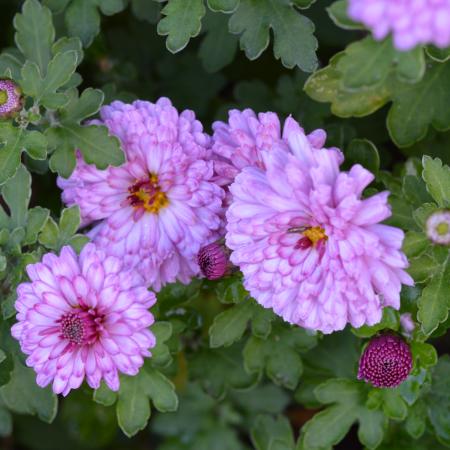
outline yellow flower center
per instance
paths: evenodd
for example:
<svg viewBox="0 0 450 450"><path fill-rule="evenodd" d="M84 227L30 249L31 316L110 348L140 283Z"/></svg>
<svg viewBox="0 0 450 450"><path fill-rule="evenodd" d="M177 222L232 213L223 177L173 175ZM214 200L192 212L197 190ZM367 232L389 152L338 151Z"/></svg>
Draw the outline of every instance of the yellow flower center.
<svg viewBox="0 0 450 450"><path fill-rule="evenodd" d="M302 234L311 242L313 247L315 247L319 241L328 239L324 229L318 226L314 227L312 227L305 230Z"/></svg>
<svg viewBox="0 0 450 450"><path fill-rule="evenodd" d="M0 90L0 105L7 103L8 99L8 95L6 90Z"/></svg>
<svg viewBox="0 0 450 450"><path fill-rule="evenodd" d="M439 235L446 235L449 231L449 224L446 222L441 222L436 226L436 230Z"/></svg>
<svg viewBox="0 0 450 450"><path fill-rule="evenodd" d="M168 206L169 202L165 193L161 191L158 181L158 177L154 174L150 174L149 180L140 180L130 186L128 190L130 194L127 198L130 204L137 209L142 208L147 212L156 214L164 207Z"/></svg>

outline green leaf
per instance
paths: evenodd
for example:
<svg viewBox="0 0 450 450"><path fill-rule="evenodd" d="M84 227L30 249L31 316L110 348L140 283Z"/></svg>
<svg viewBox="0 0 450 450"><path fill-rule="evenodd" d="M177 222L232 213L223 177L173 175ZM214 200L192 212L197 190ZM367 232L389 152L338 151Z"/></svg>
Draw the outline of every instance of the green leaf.
<svg viewBox="0 0 450 450"><path fill-rule="evenodd" d="M158 24L157 30L159 35L167 36L166 45L167 49L173 53L177 53L186 47L190 39L198 35L201 30L201 21L206 11L203 0L170 0L161 12L165 16Z"/></svg>
<svg viewBox="0 0 450 450"><path fill-rule="evenodd" d="M427 335L431 334L438 326L439 324L447 319L449 306L448 291L448 286L450 282L450 263L448 257L440 273L435 276L427 286L423 289L422 294L418 300L418 319L422 326L422 331Z"/></svg>
<svg viewBox="0 0 450 450"><path fill-rule="evenodd" d="M427 368L436 365L438 361L438 357L437 352L434 346L425 342L421 342L413 341L411 344L411 351L413 355L414 361L419 361L421 367Z"/></svg>
<svg viewBox="0 0 450 450"><path fill-rule="evenodd" d="M28 215L28 206L31 195L31 176L24 166L21 165L14 176L3 186L1 193L10 210L10 228L12 229L18 227L25 227Z"/></svg>
<svg viewBox="0 0 450 450"><path fill-rule="evenodd" d="M375 85L363 90L351 91L342 90L341 82L342 74L338 71L336 67L340 59L344 57L344 51L333 56L330 61L330 65L313 73L307 81L304 88L307 94L313 99L319 102L330 102L332 112L339 117L362 117L373 113L387 103L391 99L392 85L392 80L388 79L386 82L379 85Z"/></svg>
<svg viewBox="0 0 450 450"><path fill-rule="evenodd" d="M427 46L426 49L427 55L431 57L434 60L442 63L448 61L450 58L450 49L449 47L445 48L438 48L434 46Z"/></svg>
<svg viewBox="0 0 450 450"><path fill-rule="evenodd" d="M245 369L248 373L260 376L264 371L270 379L276 384L291 389L295 388L303 371L303 365L299 352L304 352L315 346L317 342L317 338L307 334L302 328L286 328L278 326L273 329L271 335L265 340L255 337L251 337L247 342L243 351Z"/></svg>
<svg viewBox="0 0 450 450"><path fill-rule="evenodd" d="M417 207L423 206L421 204L432 202L433 200L427 191L426 186L423 180L419 176L411 175L406 175L403 179L402 190L405 197L410 203Z"/></svg>
<svg viewBox="0 0 450 450"><path fill-rule="evenodd" d="M152 24L156 24L160 18L160 12L161 8L160 4L152 1L144 0L131 0L131 5L133 13L135 17L141 20L145 20Z"/></svg>
<svg viewBox="0 0 450 450"><path fill-rule="evenodd" d="M357 30L364 29L363 25L355 22L349 18L347 14L348 8L348 0L339 0L334 2L331 6L326 9L330 17L336 25L344 29L353 30Z"/></svg>
<svg viewBox="0 0 450 450"><path fill-rule="evenodd" d="M381 42L375 40L371 37L367 37L360 41L353 43L346 48L344 54L337 63L336 68L341 74L341 81L344 89L354 90L371 87L384 82L392 71L395 70L399 78L411 83L417 83L423 76L425 72L425 60L422 48L420 48L407 54L396 51L392 44L391 39L388 38Z"/></svg>
<svg viewBox="0 0 450 450"><path fill-rule="evenodd" d="M251 300L246 300L230 308L216 316L212 325L209 330L211 348L215 348L223 346L228 346L239 340L245 331L248 322L252 316L253 310L253 306Z"/></svg>
<svg viewBox="0 0 450 450"><path fill-rule="evenodd" d="M405 402L401 397L399 389L395 388L396 389L382 389L380 392L382 397L384 414L388 417L395 420L403 420L406 418L408 410Z"/></svg>
<svg viewBox="0 0 450 450"><path fill-rule="evenodd" d="M442 264L434 258L428 254L424 254L417 258L412 258L410 261L410 265L407 270L410 275L412 276L416 283L424 283L429 279L440 273L442 269Z"/></svg>
<svg viewBox="0 0 450 450"><path fill-rule="evenodd" d="M270 39L270 28L274 32L274 55L276 59L280 59L285 67L290 68L297 66L305 72L313 72L318 64L315 52L318 46L317 41L313 34L314 30L314 25L309 19L302 15L294 8L292 0L261 0L257 2L250 0L241 0L238 8L231 17L229 24L230 32L240 35L240 45L250 60L257 59L268 46Z"/></svg>
<svg viewBox="0 0 450 450"><path fill-rule="evenodd" d="M208 7L213 11L216 12L230 13L234 12L237 8L239 4L239 0L207 0Z"/></svg>
<svg viewBox="0 0 450 450"><path fill-rule="evenodd" d="M48 219L49 214L49 210L40 207L36 207L28 210L28 217L26 229L26 235L22 245L30 245L35 243L38 239L38 235L42 229Z"/></svg>
<svg viewBox="0 0 450 450"><path fill-rule="evenodd" d="M94 391L93 396L93 400L98 403L104 406L110 406L114 405L117 400L118 396L116 392L110 390L104 382L102 382L99 388Z"/></svg>
<svg viewBox="0 0 450 450"><path fill-rule="evenodd" d="M6 407L0 396L0 436L5 437L9 437L12 433L12 417L10 413Z"/></svg>
<svg viewBox="0 0 450 450"><path fill-rule="evenodd" d="M106 15L112 15L116 14L120 12L125 8L127 4L125 0L96 0L99 5L102 13Z"/></svg>
<svg viewBox="0 0 450 450"><path fill-rule="evenodd" d="M245 289L242 282L241 277L232 277L226 278L215 283L215 292L219 301L226 304L231 303L238 303L244 301L248 298L248 293Z"/></svg>
<svg viewBox="0 0 450 450"><path fill-rule="evenodd" d="M269 415L258 415L251 429L251 436L252 442L256 450L289 450L294 449L295 445L293 433L288 419L282 415L275 418Z"/></svg>
<svg viewBox="0 0 450 450"><path fill-rule="evenodd" d="M364 325L356 329L352 329L352 332L357 336L361 338L368 338L373 336L382 330L386 329L390 329L396 331L399 329L399 314L391 308L387 307L383 309L383 314L382 318L380 322L372 326Z"/></svg>
<svg viewBox="0 0 450 450"><path fill-rule="evenodd" d="M388 130L393 141L400 147L407 147L424 138L430 126L439 131L444 131L450 127L450 112L447 106L450 102L450 62L441 64L432 62L423 79L419 82L414 84L398 83L392 94L393 104L388 114L387 121Z"/></svg>
<svg viewBox="0 0 450 450"><path fill-rule="evenodd" d="M205 16L203 28L206 33L199 49L199 55L204 67L206 71L212 73L218 71L232 62L235 56L238 41L237 37L228 32L227 18L222 14L209 13Z"/></svg>
<svg viewBox="0 0 450 450"><path fill-rule="evenodd" d="M57 93L57 90L67 83L75 71L78 63L78 56L76 51L72 50L66 52L56 54L49 64L47 73L45 77L41 79L38 67L35 63L27 62L22 70L22 86L24 93L34 98L35 102L39 103L49 109L56 109L67 103L67 99L65 95L61 93Z"/></svg>
<svg viewBox="0 0 450 450"><path fill-rule="evenodd" d="M28 61L36 63L42 76L46 74L48 64L51 57L51 46L54 40L55 32L52 21L52 16L50 11L47 7L43 6L36 0L26 0L22 8L22 13L15 16L14 25L17 31L15 38L16 44Z"/></svg>
<svg viewBox="0 0 450 450"><path fill-rule="evenodd" d="M447 354L439 359L439 361L432 373L432 377L431 390L426 398L428 417L433 427L438 440L448 447L450 444L450 379L448 376L450 369L450 360Z"/></svg>
<svg viewBox="0 0 450 450"><path fill-rule="evenodd" d="M422 176L426 184L427 190L439 206L445 207L450 205L450 169L447 165L443 165L441 160L438 158L434 159L428 156L424 156L422 161L423 167Z"/></svg>
<svg viewBox="0 0 450 450"><path fill-rule="evenodd" d="M22 151L26 151L32 158L45 159L47 145L47 141L44 135L37 131L29 131L15 127L9 122L0 123L0 185L13 176L20 164Z"/></svg>
<svg viewBox="0 0 450 450"><path fill-rule="evenodd" d="M72 0L66 11L65 18L66 25L70 36L75 36L80 38L84 46L87 47L91 44L94 38L100 32L100 16L95 3L91 0Z"/></svg>
<svg viewBox="0 0 450 450"><path fill-rule="evenodd" d="M430 246L430 242L425 234L412 231L406 233L402 248L407 257L410 258L419 256Z"/></svg>
<svg viewBox="0 0 450 450"><path fill-rule="evenodd" d="M380 163L380 158L376 146L370 141L366 139L353 139L350 143L346 152L346 156L349 161L353 163L358 163L373 173L377 175L379 169Z"/></svg>
<svg viewBox="0 0 450 450"><path fill-rule="evenodd" d="M48 423L52 422L56 415L57 409L57 396L53 394L50 387L43 389L36 384L34 370L23 366L21 362L15 359L14 368L10 382L0 388L0 397L6 406L11 410L20 414L28 414L37 415L42 420Z"/></svg>
<svg viewBox="0 0 450 450"><path fill-rule="evenodd" d="M322 384L315 389L315 395L321 404L333 404L318 413L301 428L301 436L297 449L308 450L321 450L328 449L341 441L355 422L359 422L358 436L361 442L370 449L375 449L382 441L387 425L387 421L382 412L378 410L369 409L366 407L367 389L364 384L344 379L332 379Z"/></svg>
<svg viewBox="0 0 450 450"><path fill-rule="evenodd" d="M172 382L166 378L163 374L149 367L143 367L137 375L132 377L126 376L121 376L121 382L116 409L119 426L125 434L129 437L133 436L139 431L145 428L151 413L149 400L151 399L154 405L159 411L164 412L175 411L178 406L178 400L174 390L174 386Z"/></svg>
<svg viewBox="0 0 450 450"><path fill-rule="evenodd" d="M225 394L230 388L237 389L247 389L256 383L257 379L256 375L247 373L244 369L242 362L242 346L238 343L229 347L216 349L212 350L206 349L201 350L192 355L189 367L190 373L194 379L198 379L205 391L215 398L223 398Z"/></svg>

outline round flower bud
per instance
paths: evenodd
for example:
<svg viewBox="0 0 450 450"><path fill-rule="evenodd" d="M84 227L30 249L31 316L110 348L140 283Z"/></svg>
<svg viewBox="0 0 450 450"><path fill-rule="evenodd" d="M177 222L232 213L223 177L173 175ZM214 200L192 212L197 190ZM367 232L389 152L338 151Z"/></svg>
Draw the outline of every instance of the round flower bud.
<svg viewBox="0 0 450 450"><path fill-rule="evenodd" d="M445 245L450 245L450 211L437 211L430 216L427 221L426 226L426 230L428 238L436 244Z"/></svg>
<svg viewBox="0 0 450 450"><path fill-rule="evenodd" d="M0 119L9 117L20 110L22 106L22 98L20 89L12 80L8 79L0 79Z"/></svg>
<svg viewBox="0 0 450 450"><path fill-rule="evenodd" d="M382 334L371 339L360 358L358 374L358 379L371 383L374 387L387 388L391 388L399 386L408 376L412 368L412 355L408 344L399 336L392 334Z"/></svg>
<svg viewBox="0 0 450 450"><path fill-rule="evenodd" d="M229 262L227 249L224 246L217 243L212 243L200 249L197 257L197 261L201 272L208 280L213 280L220 279L228 273L229 269Z"/></svg>

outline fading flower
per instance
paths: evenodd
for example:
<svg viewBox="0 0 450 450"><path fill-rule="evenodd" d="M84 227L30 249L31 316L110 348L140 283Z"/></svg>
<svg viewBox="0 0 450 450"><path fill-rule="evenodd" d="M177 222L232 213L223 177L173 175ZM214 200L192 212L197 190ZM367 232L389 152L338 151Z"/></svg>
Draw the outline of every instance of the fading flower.
<svg viewBox="0 0 450 450"><path fill-rule="evenodd" d="M425 44L433 44L441 48L450 47L450 0L350 0L348 12L351 19L362 23L371 30L376 41L383 39L391 32L393 36L394 46L400 50L409 50L418 45Z"/></svg>
<svg viewBox="0 0 450 450"><path fill-rule="evenodd" d="M94 166L86 164L79 158L74 172L68 180L58 178L58 184L63 190L62 198L68 205L79 204L84 226L95 221L102 221L89 233L94 242L106 251L123 259L126 266L135 267L156 290L166 283L178 280L186 283L200 271L195 258L201 247L217 239L223 223L222 201L225 195L222 189L213 182L213 164L211 160L210 139L203 131L202 125L196 120L193 111L183 111L180 115L167 98L162 98L155 104L138 100L130 105L117 102L101 109L101 122L121 141L127 160L122 166L99 170Z"/></svg>
<svg viewBox="0 0 450 450"><path fill-rule="evenodd" d="M22 351L29 355L25 362L37 372L37 385L44 387L53 381L53 392L67 395L71 389L77 389L85 378L90 387L97 389L103 379L111 390L117 391L119 387L119 372L129 375L136 375L143 364L143 358L152 356L149 350L155 345L155 337L148 328L155 321L148 310L156 301L155 295L144 288L142 278L134 271L123 271L122 261L99 250L92 244L87 244L78 257L70 247L63 247L59 256L48 252L40 263L28 265L26 269L31 282L20 284L17 289L18 297L15 304L18 322L12 327L12 334L19 341Z"/></svg>
<svg viewBox="0 0 450 450"><path fill-rule="evenodd" d="M383 334L371 339L364 351L360 359L358 373L358 379L371 383L373 386L383 388L393 388L398 386L407 379L413 365L412 356L409 346L401 337L393 334Z"/></svg>
<svg viewBox="0 0 450 450"><path fill-rule="evenodd" d="M436 244L445 245L450 245L450 211L438 211L432 214L431 214L426 223L426 229L427 235L430 240Z"/></svg>
<svg viewBox="0 0 450 450"><path fill-rule="evenodd" d="M261 305L271 308L288 322L326 333L343 329L348 322L357 328L365 324L372 325L381 321L383 306L399 309L401 284L413 285L413 280L404 270L408 265L406 257L401 251L404 234L400 229L379 223L391 215L385 191L365 199L360 198L363 190L375 177L360 165L353 166L349 172L340 172L339 167L344 158L338 149L318 148L311 143L297 122L289 118L285 123L283 135L288 151L276 148L261 152L264 167L246 167L236 178L230 189L233 199L227 213L227 247L232 250L231 262L240 267L244 275L244 286Z"/></svg>
<svg viewBox="0 0 450 450"><path fill-rule="evenodd" d="M22 107L22 93L20 89L17 84L13 81L9 79L0 79L0 118L7 118L19 111Z"/></svg>

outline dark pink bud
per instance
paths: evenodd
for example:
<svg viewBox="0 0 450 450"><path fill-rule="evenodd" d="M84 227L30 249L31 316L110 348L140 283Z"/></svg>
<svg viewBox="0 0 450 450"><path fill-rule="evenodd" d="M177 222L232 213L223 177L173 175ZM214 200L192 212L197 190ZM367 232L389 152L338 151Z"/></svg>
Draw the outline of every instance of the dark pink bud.
<svg viewBox="0 0 450 450"><path fill-rule="evenodd" d="M212 280L221 278L229 272L229 263L227 250L224 246L217 243L212 243L202 248L201 248L198 254L197 259L201 272L207 279Z"/></svg>
<svg viewBox="0 0 450 450"><path fill-rule="evenodd" d="M391 388L396 387L406 380L412 368L412 355L408 344L399 336L392 334L383 334L371 339L360 358L358 374L358 379L371 383L374 387Z"/></svg>

